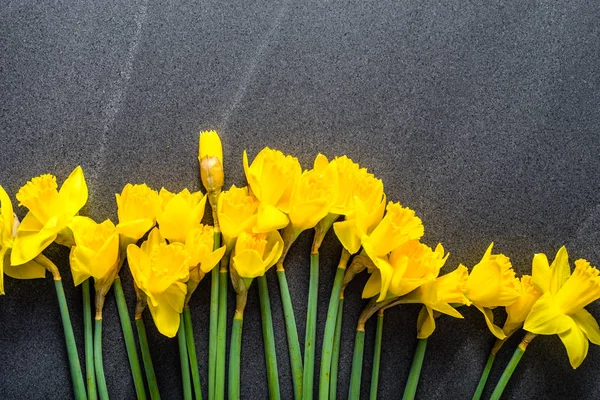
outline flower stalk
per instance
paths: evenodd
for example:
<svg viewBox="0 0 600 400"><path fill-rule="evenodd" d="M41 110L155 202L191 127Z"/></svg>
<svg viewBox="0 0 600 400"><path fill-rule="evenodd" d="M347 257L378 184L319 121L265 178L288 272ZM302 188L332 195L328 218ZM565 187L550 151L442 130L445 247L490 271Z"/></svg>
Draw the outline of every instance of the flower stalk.
<svg viewBox="0 0 600 400"><path fill-rule="evenodd" d="M90 297L90 288L89 284L90 278L87 278L82 284L83 307L84 325L84 342L85 356L86 376L88 400L93 400L97 399L96 378L94 368L93 345L92 308Z"/></svg>
<svg viewBox="0 0 600 400"><path fill-rule="evenodd" d="M526 349L528 345L537 335L529 332L527 333L520 344L519 344L512 357L509 363L505 369L492 394L490 400L498 400L500 399L507 384L515 370Z"/></svg>
<svg viewBox="0 0 600 400"><path fill-rule="evenodd" d="M379 374L381 355L382 336L383 328L384 314L383 310L379 310L377 318L377 325L376 330L374 351L372 373L370 393L370 400L377 400L378 383L379 379Z"/></svg>
<svg viewBox="0 0 600 400"><path fill-rule="evenodd" d="M180 365L182 380L183 396L184 400L192 400L192 390L190 378L190 368L188 355L187 351L187 347L185 329L185 322L183 314L180 314L180 323L179 328L177 332L177 337L179 349L180 361Z"/></svg>
<svg viewBox="0 0 600 400"><path fill-rule="evenodd" d="M427 339L418 339L416 349L411 366L407 382L403 396L403 400L413 400L415 396L423 363L425 353L427 344Z"/></svg>
<svg viewBox="0 0 600 400"><path fill-rule="evenodd" d="M276 400L281 398L279 385L274 333L268 286L266 276L262 275L257 278L258 284L263 334L264 347L267 373L269 394L269 399Z"/></svg>

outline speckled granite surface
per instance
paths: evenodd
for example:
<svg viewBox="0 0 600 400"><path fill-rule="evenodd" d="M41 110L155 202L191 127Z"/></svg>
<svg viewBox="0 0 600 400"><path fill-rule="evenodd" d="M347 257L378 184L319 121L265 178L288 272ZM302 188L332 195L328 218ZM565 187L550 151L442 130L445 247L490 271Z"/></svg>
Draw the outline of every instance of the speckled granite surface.
<svg viewBox="0 0 600 400"><path fill-rule="evenodd" d="M223 135L227 185L244 183L240 153L247 148L251 157L266 145L297 155L305 168L319 151L329 156L347 154L383 179L388 197L416 209L426 227L425 243L442 241L451 254L447 267L475 264L491 241L511 258L518 272L529 271L533 252L553 253L564 243L573 255L600 264L600 167L598 163L600 118L600 4L592 1L522 1L490 2L447 0L432 2L402 1L193 1L167 2L136 0L35 2L30 0L8 0L0 8L0 182L12 196L31 177L51 171L62 181L76 164L83 165L91 192L86 213L95 219L116 218L114 195L128 182L145 182L156 188L199 188L196 151L198 129L217 128ZM18 281L6 278L6 296L0 298L0 399L66 399L72 396L61 325L52 280ZM417 397L423 399L469 399L494 339L475 309L465 311L465 320L441 319L429 345ZM597 399L600 350L593 345L584 364L574 372L557 336L535 339L506 390L506 399ZM400 398L414 351L417 308L404 307L386 313L379 398ZM245 315L242 360L242 398L267 398L258 296L253 288ZM115 400L135 397L113 296L109 294L105 310L104 357L109 392ZM163 338L153 327L148 332L163 399L181 398L176 341ZM308 284L308 257L311 235L305 232L294 247L288 263L288 276L300 334L303 338ZM346 301L339 385L340 399L347 395L355 322L363 304L359 295L365 276L351 284ZM282 397L290 400L292 392L280 299L275 276L269 273ZM319 350L328 299L340 246L331 235L323 246L317 335ZM206 385L209 278L191 301L204 389ZM82 350L81 294L67 273L67 250L53 246L47 254L60 265L81 356ZM375 321L368 325L362 390L367 399ZM496 382L516 343L516 337L499 356L490 379ZM131 311L135 300L129 272L122 277ZM589 309L600 318L600 304Z"/></svg>

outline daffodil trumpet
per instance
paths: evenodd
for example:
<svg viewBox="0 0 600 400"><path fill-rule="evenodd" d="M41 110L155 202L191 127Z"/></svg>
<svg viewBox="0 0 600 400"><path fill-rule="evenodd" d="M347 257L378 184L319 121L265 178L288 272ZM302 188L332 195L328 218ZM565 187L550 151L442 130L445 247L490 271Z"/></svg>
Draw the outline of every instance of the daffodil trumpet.
<svg viewBox="0 0 600 400"><path fill-rule="evenodd" d="M319 394L319 398L324 399L329 398L331 379L337 379L337 376L332 375L333 352L337 323L337 318L339 314L338 310L341 310L340 303L340 298L342 286L344 280L344 276L350 256L350 252L343 248L339 263L337 268L328 308L324 334L323 338L320 373Z"/></svg>
<svg viewBox="0 0 600 400"><path fill-rule="evenodd" d="M143 312L147 305L147 298L143 291L142 291L134 284L137 300L135 314L135 323L143 361L146 378L151 400L160 400L160 395L155 372L152 360L147 337L145 325L143 319Z"/></svg>

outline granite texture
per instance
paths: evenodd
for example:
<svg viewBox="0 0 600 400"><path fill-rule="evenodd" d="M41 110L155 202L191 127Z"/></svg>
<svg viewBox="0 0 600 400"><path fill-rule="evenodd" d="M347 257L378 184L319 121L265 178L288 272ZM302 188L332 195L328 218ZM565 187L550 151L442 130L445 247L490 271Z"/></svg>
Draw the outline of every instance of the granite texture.
<svg viewBox="0 0 600 400"><path fill-rule="evenodd" d="M318 152L331 156L347 154L383 179L388 197L416 209L426 226L425 242L433 246L440 240L451 253L447 266L475 264L491 241L512 259L517 272L528 273L534 252L554 253L564 243L572 255L600 263L600 163L600 110L600 3L586 0L480 2L467 0L417 1L231 1L67 0L48 2L9 0L0 5L0 182L12 196L31 177L51 171L61 182L77 164L84 167L90 191L86 213L95 219L116 218L114 196L128 181L157 187L198 189L197 136L199 129L216 128L222 133L227 184L244 185L241 152L247 148L251 158L265 145L295 154L306 169ZM17 281L6 277L6 296L0 298L0 399L69 399L72 395L59 312L51 280ZM428 347L417 397L423 399L469 399L494 340L477 309L466 309L464 321L442 317ZM506 399L596 399L599 395L600 350L593 345L582 367L573 371L557 336L535 339L506 390ZM386 313L379 398L400 398L415 347L416 307L405 306ZM242 398L265 399L267 394L257 290L251 288L244 325L242 360ZM112 292L105 307L104 358L109 391L113 399L135 398ZM161 336L145 316L161 394L168 400L182 397L176 341ZM310 233L302 234L288 260L288 276L301 339L305 328ZM366 279L362 275L350 285L346 299L338 398L347 397L355 326L362 305L359 293ZM282 399L293 398L280 299L273 270L268 275L274 319ZM203 386L206 391L209 284L206 278L191 302ZM331 234L323 246L319 293L318 350L323 333L326 309L340 246ZM72 285L65 248L53 247L46 252L61 268L78 346L82 357L81 291ZM362 395L367 399L375 328L373 320L367 326ZM489 381L496 382L516 343L515 337L499 355ZM131 274L126 269L122 279L131 312L134 304ZM588 308L600 318L600 304Z"/></svg>

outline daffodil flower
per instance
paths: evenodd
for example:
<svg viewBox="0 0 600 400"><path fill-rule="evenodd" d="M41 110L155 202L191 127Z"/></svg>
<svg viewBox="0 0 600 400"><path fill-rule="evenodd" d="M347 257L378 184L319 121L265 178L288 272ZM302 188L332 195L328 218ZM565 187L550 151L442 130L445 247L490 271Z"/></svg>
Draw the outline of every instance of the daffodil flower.
<svg viewBox="0 0 600 400"><path fill-rule="evenodd" d="M295 238L303 231L315 227L319 221L328 215L338 195L338 181L337 168L335 163L330 163L324 155L320 154L315 159L313 170L304 171L297 180L292 192L288 216Z"/></svg>
<svg viewBox="0 0 600 400"><path fill-rule="evenodd" d="M468 269L461 265L450 273L441 276L420 286L415 290L403 297L398 303L420 303L424 305L419 314L417 322L417 337L420 339L428 338L436 328L435 319L439 313L446 314L456 318L464 318L453 305L470 305L471 303L464 293L465 284L468 278Z"/></svg>
<svg viewBox="0 0 600 400"><path fill-rule="evenodd" d="M75 244L71 249L70 256L70 264L75 286L77 286L87 279L93 277L96 283L97 292L102 287L104 294L108 291L116 275L119 252L119 235L113 223L108 219L99 224L87 217L76 216L73 220L70 226L73 232Z"/></svg>
<svg viewBox="0 0 600 400"><path fill-rule="evenodd" d="M358 252L362 244L362 239L368 237L383 218L386 206L386 197L383 191L383 183L372 174L368 173L366 169L358 169L354 176L353 184L347 187L352 188L347 191L351 193L351 201L348 202L344 221L335 222L333 226L336 235L346 250L353 254ZM343 168L347 162L339 159L335 159L338 163L338 169ZM345 169L350 169L346 165Z"/></svg>
<svg viewBox="0 0 600 400"><path fill-rule="evenodd" d="M32 260L22 265L11 265L10 261L10 257L19 222L14 214L12 204L8 195L2 186L0 186L0 294L4 294L4 274L17 279L33 279L45 277L46 271L45 267L34 260Z"/></svg>
<svg viewBox="0 0 600 400"><path fill-rule="evenodd" d="M297 158L284 154L279 151L266 148L261 150L250 166L246 150L243 154L243 163L246 177L252 192L260 202L257 218L257 224L254 230L259 233L264 233L283 228L288 225L289 221L287 214L290 210L290 201L295 183L301 176L302 170Z"/></svg>
<svg viewBox="0 0 600 400"><path fill-rule="evenodd" d="M363 291L363 298L369 298L379 294L378 302L388 298L399 297L409 293L427 282L435 280L440 270L447 260L448 254L444 255L444 247L439 243L434 250L417 240L409 240L391 251L389 256L378 258L374 263L377 268L373 270L370 277Z"/></svg>
<svg viewBox="0 0 600 400"><path fill-rule="evenodd" d="M238 236L243 232L250 232L256 223L259 201L249 192L248 187L237 188L234 184L230 189L221 193L218 202L218 218L223 239L229 251L231 251Z"/></svg>
<svg viewBox="0 0 600 400"><path fill-rule="evenodd" d="M537 290L533 284L532 277L528 275L524 275L520 278L521 286L521 295L511 304L506 306L507 318L503 326L503 331L507 337L511 335L522 326L534 305L541 295L541 292Z"/></svg>
<svg viewBox="0 0 600 400"><path fill-rule="evenodd" d="M377 293L380 294L378 302L386 298L394 275L398 277L395 284L396 296L405 294L419 285L415 286L404 293L400 279L403 275L406 267L399 265L395 266L391 263L401 262L403 251L408 251L408 248L398 251L392 260L391 252L410 240L416 240L423 236L424 230L421 220L416 216L414 211L397 203L390 202L387 207L387 213L381 221L369 235L363 235L361 242L365 252L377 268L373 273L369 283L367 283L363 296L370 297ZM344 248L348 249L348 245L344 244ZM396 266L399 270L395 274Z"/></svg>
<svg viewBox="0 0 600 400"><path fill-rule="evenodd" d="M127 184L123 189L122 194L116 194L116 200L118 212L118 218L119 222L116 228L120 235L128 239L128 243L135 243L145 235L156 223L156 216L159 212L160 202L158 192L150 188L145 184Z"/></svg>
<svg viewBox="0 0 600 400"><path fill-rule="evenodd" d="M181 313L183 309L187 288L185 283L189 277L190 258L184 244L180 243L167 244L157 228L154 228L145 242L139 247L131 243L127 248L127 256L133 277L138 288L146 294L148 301L148 306L158 330L164 335L171 338L175 336L179 327Z"/></svg>
<svg viewBox="0 0 600 400"><path fill-rule="evenodd" d="M61 188L57 191L56 177L48 174L42 175L33 179L20 189L16 196L22 206L28 207L29 211L19 226L11 254L11 265L23 265L34 258L39 254L55 240L61 244L72 245L72 234L68 228L73 218L86 203L88 196L87 187L82 169L78 165L64 182Z"/></svg>
<svg viewBox="0 0 600 400"><path fill-rule="evenodd" d="M190 284L193 283L197 286L201 279L217 265L225 253L227 247L223 246L213 251L214 241L214 227L201 224L189 232L186 238L185 245L189 256L190 276L188 283L188 295L190 295Z"/></svg>
<svg viewBox="0 0 600 400"><path fill-rule="evenodd" d="M492 254L493 243L490 245L479 263L473 267L465 286L465 294L475 307L483 313L487 325L491 332L499 339L504 339L506 336L502 329L494 324L493 309L500 306L508 306L517 300L521 295L521 283L517 277L513 269L509 258L502 254Z"/></svg>
<svg viewBox="0 0 600 400"><path fill-rule="evenodd" d="M596 320L584 307L600 298L600 282L599 271L588 262L582 259L576 260L573 274L571 274L566 247L561 247L551 265L544 254L535 254L533 261L533 285L543 294L533 306L524 323L524 329L529 332L540 335L548 335L557 334L567 349L568 357L573 368L580 366L588 353L589 341L600 346L600 329Z"/></svg>
<svg viewBox="0 0 600 400"><path fill-rule="evenodd" d="M187 188L176 194L174 194L163 188L159 193L161 204L157 219L161 235L171 242L177 242L184 243L186 238L190 231L199 225L204 214L206 201L206 196L199 192L191 193Z"/></svg>
<svg viewBox="0 0 600 400"><path fill-rule="evenodd" d="M273 231L268 233L254 233L242 232L237 239L233 256L233 265L238 275L242 278L255 278L262 275L280 259L283 249L283 241L278 231Z"/></svg>

